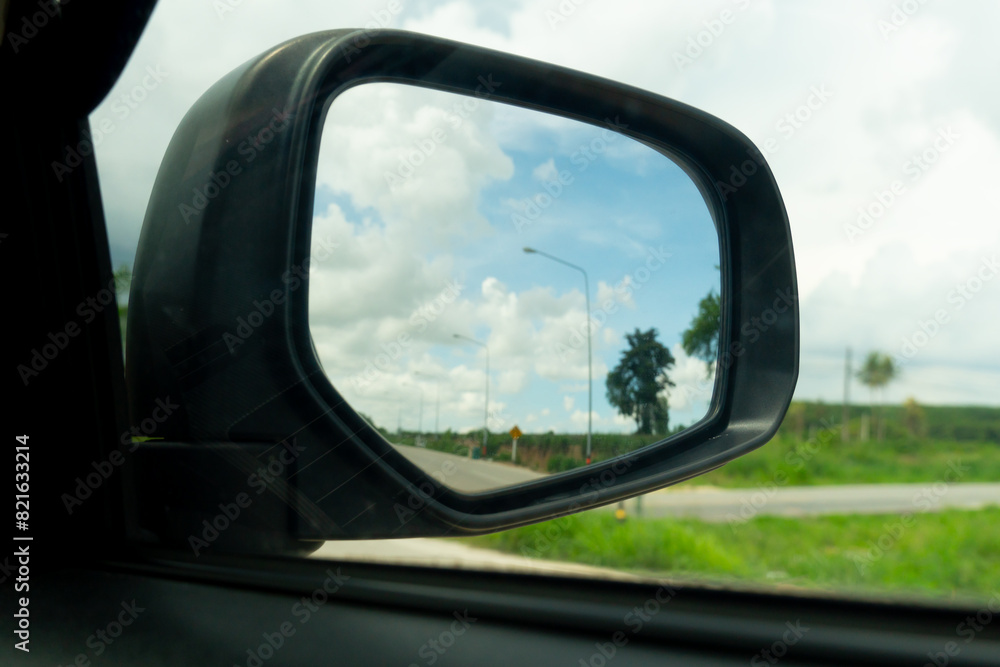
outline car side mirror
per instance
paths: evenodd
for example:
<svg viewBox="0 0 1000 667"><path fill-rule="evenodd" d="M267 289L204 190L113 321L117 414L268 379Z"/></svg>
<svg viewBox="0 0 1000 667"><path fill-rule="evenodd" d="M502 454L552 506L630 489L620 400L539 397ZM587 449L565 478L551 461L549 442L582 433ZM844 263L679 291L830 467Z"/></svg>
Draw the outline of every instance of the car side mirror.
<svg viewBox="0 0 1000 667"><path fill-rule="evenodd" d="M220 514L228 517L213 544L233 550L284 551L306 542L335 539L468 535L495 531L606 504L692 478L757 448L774 434L791 400L799 363L797 290L789 224L777 185L763 155L739 131L700 110L638 89L552 65L441 39L393 30L370 32L342 30L306 35L277 46L237 68L206 91L180 123L160 167L142 229L130 293L127 334L127 376L132 424L139 427L166 401L175 408L155 429L158 440L123 442L135 454L134 483L140 491L133 534L148 542L189 547ZM523 108L611 130L672 160L696 184L719 239L719 335L708 414L689 428L653 444L553 476L477 493L455 489L416 465L356 411L323 371L309 326L310 250L321 133L330 107L348 89L374 81L404 84Z"/></svg>

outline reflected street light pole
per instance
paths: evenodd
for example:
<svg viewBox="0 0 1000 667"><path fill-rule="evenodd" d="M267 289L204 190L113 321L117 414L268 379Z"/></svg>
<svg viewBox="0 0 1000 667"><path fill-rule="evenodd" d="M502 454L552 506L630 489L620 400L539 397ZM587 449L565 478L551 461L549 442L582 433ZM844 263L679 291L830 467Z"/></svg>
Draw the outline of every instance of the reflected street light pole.
<svg viewBox="0 0 1000 667"><path fill-rule="evenodd" d="M419 392L418 423L414 439L414 445L416 445L418 440L422 434L422 421L423 399L423 391L421 386L416 382L412 382L409 378L405 378L400 382L401 386L413 386L415 385ZM400 410L397 430L401 432L401 408ZM413 375L417 376L421 374L414 371Z"/></svg>
<svg viewBox="0 0 1000 667"><path fill-rule="evenodd" d="M528 254L537 254L579 271L583 274L585 283L586 312L587 322L588 362L588 426L586 446L586 463L591 464L592 417L592 353L589 290L589 279L586 270L581 267L544 252L528 247L524 247L523 251Z"/></svg>
<svg viewBox="0 0 1000 667"><path fill-rule="evenodd" d="M471 342L484 348L486 352L486 372L485 395L484 425L483 432L482 455L486 456L487 446L488 418L489 414L488 410L489 396L489 349L487 344L470 337L455 333L453 337L458 339L462 339Z"/></svg>
<svg viewBox="0 0 1000 667"><path fill-rule="evenodd" d="M439 428L439 414L440 392L440 379L438 375L423 373L415 370L412 374L416 377L421 377L428 378L434 381L436 390L434 429L434 436L437 437ZM421 389L421 400L420 404L422 413L423 400L422 387ZM422 416L420 422L422 425Z"/></svg>
<svg viewBox="0 0 1000 667"><path fill-rule="evenodd" d="M418 419L418 434L422 434L422 424L423 398L423 387L418 383L419 398ZM426 374L415 371L413 373L413 377L428 377Z"/></svg>

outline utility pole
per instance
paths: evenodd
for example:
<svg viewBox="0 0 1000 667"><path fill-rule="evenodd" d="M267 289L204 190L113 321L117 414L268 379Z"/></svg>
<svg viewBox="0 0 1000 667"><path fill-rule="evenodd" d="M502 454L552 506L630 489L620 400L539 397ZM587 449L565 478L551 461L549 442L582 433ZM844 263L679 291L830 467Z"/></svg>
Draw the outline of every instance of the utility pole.
<svg viewBox="0 0 1000 667"><path fill-rule="evenodd" d="M842 442L847 442L850 437L849 415L850 395L850 385L852 377L851 348L847 346L845 357L845 367L842 412Z"/></svg>
<svg viewBox="0 0 1000 667"><path fill-rule="evenodd" d="M484 416L483 438L482 445L481 454L484 458L487 452L489 411L488 407L489 403L490 366L489 349L487 344L470 337L455 333L453 337L471 342L485 349L486 364L485 367L486 372L485 393Z"/></svg>
<svg viewBox="0 0 1000 667"><path fill-rule="evenodd" d="M418 430L417 428L418 436L422 433L422 422L423 400L423 393L421 387L420 392L418 414Z"/></svg>
<svg viewBox="0 0 1000 667"><path fill-rule="evenodd" d="M586 464L591 464L592 422L593 409L592 344L592 328L589 294L589 278L586 269L549 254L530 247L524 247L523 252L530 254L537 254L583 273L585 298L588 354L588 421L586 447Z"/></svg>
<svg viewBox="0 0 1000 667"><path fill-rule="evenodd" d="M436 395L435 404L434 435L435 439L438 435L439 425L440 382L440 378L435 375L429 375L415 370L413 374L416 377L431 377L435 382ZM423 391L421 387L420 392L420 416L418 420L418 429L421 434L422 431Z"/></svg>

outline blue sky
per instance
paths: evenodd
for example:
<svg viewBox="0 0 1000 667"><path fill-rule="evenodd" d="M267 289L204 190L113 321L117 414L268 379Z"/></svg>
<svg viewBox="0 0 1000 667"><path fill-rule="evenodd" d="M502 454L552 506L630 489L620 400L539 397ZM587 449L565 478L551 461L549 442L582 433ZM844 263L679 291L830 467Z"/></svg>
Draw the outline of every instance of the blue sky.
<svg viewBox="0 0 1000 667"><path fill-rule="evenodd" d="M480 428L484 418L485 351L454 333L488 343L491 353L491 430L507 430L516 423L524 431L585 432L587 424L586 307L582 273L522 248L529 246L584 268L588 272L593 320L593 419L595 432L627 432L635 427L606 402L605 378L626 347L624 333L653 327L679 360L670 377L685 384L706 384L706 367L677 346L702 297L719 288L718 239L705 202L689 177L673 162L644 145L604 128L486 101L461 122L447 112L463 99L448 93L422 91L396 84L376 84L350 90L334 103L323 137L314 246L327 238L338 238L344 252L364 252L350 245L367 236L382 236L378 262L412 261L414 271L438 276L416 290L382 282L383 298L359 303L349 316L328 324L327 313L342 312L346 299L325 299L328 289L351 294L372 284L369 265L346 271L334 259L314 264L310 303L313 334L326 371L354 405L383 426L434 429L428 404L440 401L440 430ZM672 423L692 424L704 414L710 393L706 385L696 396L684 391L671 398ZM441 293L442 274L463 287L444 315L429 311L434 320L427 329L413 325ZM467 201L439 202L442 181L461 193L468 182ZM351 382L382 354L388 355L366 383ZM385 352L400 335L412 336L400 355ZM330 231L324 221L332 206L345 223ZM494 148L488 161L474 159L486 142ZM464 217L474 211L479 220L466 226ZM411 397L424 393L425 411ZM372 334L355 336L359 324ZM413 237L436 240L423 245ZM348 165L354 178L343 178Z"/></svg>

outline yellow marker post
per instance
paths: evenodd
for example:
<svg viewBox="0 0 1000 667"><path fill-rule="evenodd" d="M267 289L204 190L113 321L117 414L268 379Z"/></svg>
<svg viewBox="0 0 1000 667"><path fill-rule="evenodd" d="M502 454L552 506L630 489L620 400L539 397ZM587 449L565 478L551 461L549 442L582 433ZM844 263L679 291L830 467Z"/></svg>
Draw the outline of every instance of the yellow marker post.
<svg viewBox="0 0 1000 667"><path fill-rule="evenodd" d="M517 444L518 440L523 434L517 426L516 424L509 432L512 438L512 455L511 459L512 463L516 463Z"/></svg>

